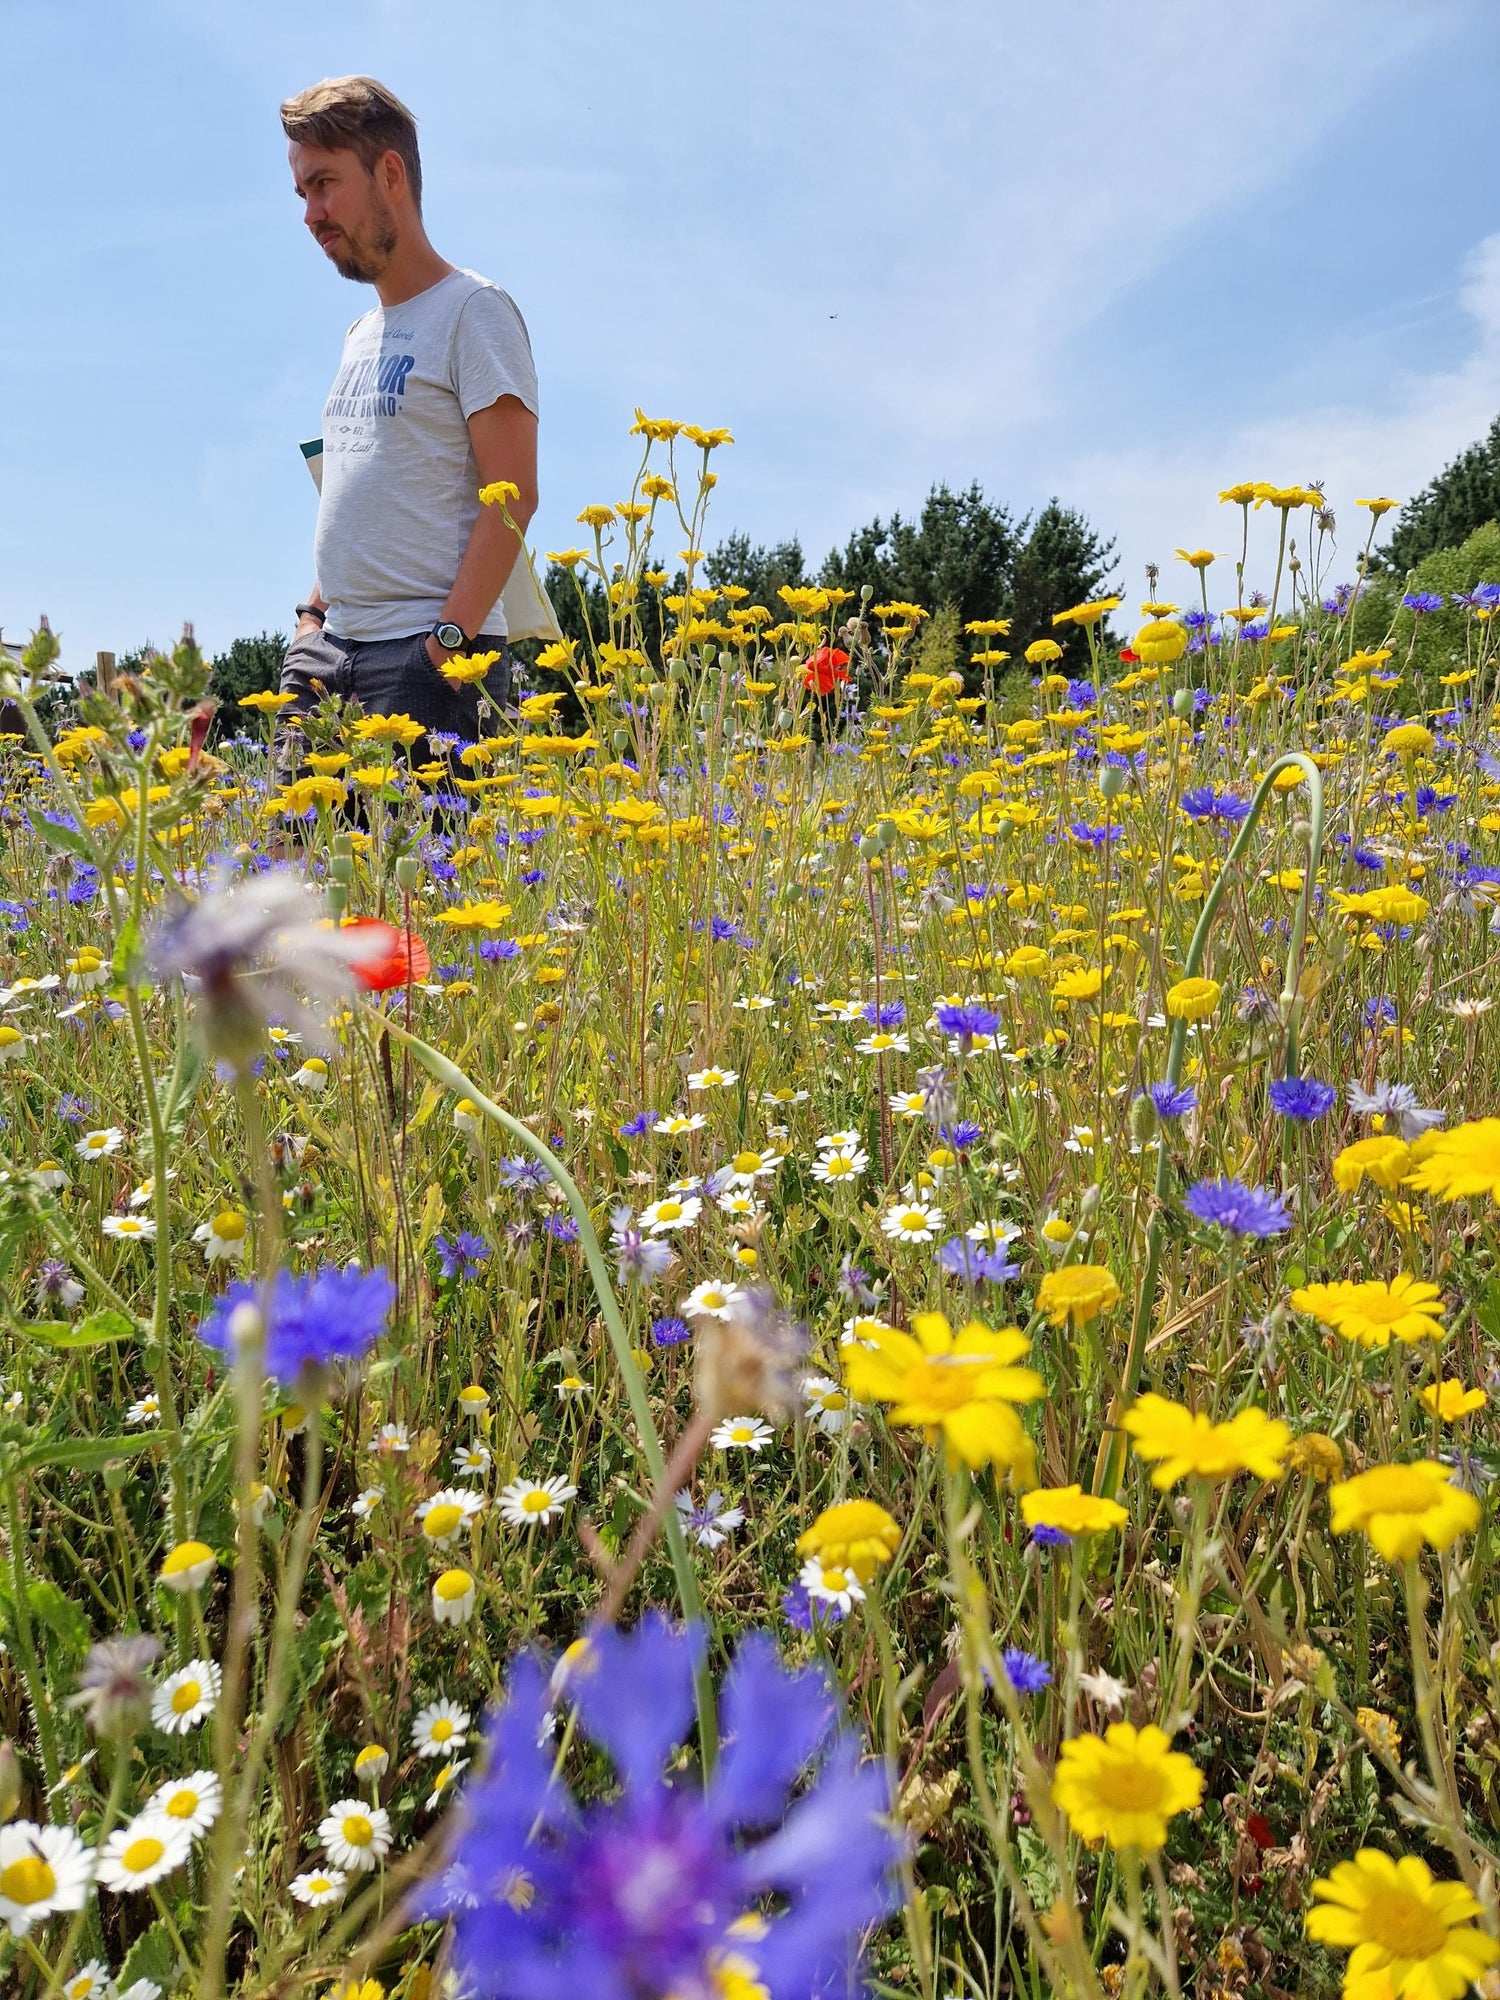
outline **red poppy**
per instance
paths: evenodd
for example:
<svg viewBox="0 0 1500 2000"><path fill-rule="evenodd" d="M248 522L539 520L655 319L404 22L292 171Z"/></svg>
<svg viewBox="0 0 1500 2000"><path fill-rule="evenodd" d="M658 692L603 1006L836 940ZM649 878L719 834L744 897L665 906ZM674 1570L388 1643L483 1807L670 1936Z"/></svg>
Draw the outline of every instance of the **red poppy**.
<svg viewBox="0 0 1500 2000"><path fill-rule="evenodd" d="M432 968L430 954L421 939L373 917L358 917L343 925L344 930L355 930L369 933L369 950L353 963L354 976L365 990L379 992L430 979Z"/></svg>
<svg viewBox="0 0 1500 2000"><path fill-rule="evenodd" d="M842 650L825 643L821 645L803 668L803 683L821 697L831 693L837 684L849 681L848 664L850 656Z"/></svg>
<svg viewBox="0 0 1500 2000"><path fill-rule="evenodd" d="M1119 656L1120 661L1130 666L1139 662L1139 655L1129 646L1120 647Z"/></svg>

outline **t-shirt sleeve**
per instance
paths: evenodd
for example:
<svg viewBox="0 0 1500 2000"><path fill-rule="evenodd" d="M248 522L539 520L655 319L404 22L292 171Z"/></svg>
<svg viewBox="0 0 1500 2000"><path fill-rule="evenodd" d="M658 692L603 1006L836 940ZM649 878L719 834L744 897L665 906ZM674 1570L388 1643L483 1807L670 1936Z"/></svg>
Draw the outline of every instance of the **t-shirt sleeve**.
<svg viewBox="0 0 1500 2000"><path fill-rule="evenodd" d="M517 397L534 416L538 413L537 377L526 326L515 304L498 288L486 287L475 291L463 307L456 325L453 354L454 385L465 420L508 394Z"/></svg>

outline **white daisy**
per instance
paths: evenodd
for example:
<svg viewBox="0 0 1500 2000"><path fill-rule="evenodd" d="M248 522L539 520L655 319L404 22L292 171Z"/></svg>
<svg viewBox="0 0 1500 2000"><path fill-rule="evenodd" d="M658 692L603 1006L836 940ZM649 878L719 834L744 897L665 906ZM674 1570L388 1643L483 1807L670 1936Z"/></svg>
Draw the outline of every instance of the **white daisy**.
<svg viewBox="0 0 1500 2000"><path fill-rule="evenodd" d="M158 1813L173 1823L184 1826L193 1837L200 1837L216 1822L222 1806L222 1784L217 1772L200 1769L186 1777L165 1782L148 1800L144 1809L145 1814Z"/></svg>
<svg viewBox="0 0 1500 2000"><path fill-rule="evenodd" d="M679 1197L698 1193L705 1186L702 1177L697 1175L686 1175L668 1182L668 1192L672 1195Z"/></svg>
<svg viewBox="0 0 1500 2000"><path fill-rule="evenodd" d="M407 1453L410 1448L408 1428L404 1422L387 1422L381 1426L374 1443L375 1451L385 1453Z"/></svg>
<svg viewBox="0 0 1500 2000"><path fill-rule="evenodd" d="M755 1219L765 1213L764 1207L755 1198L753 1194L740 1190L730 1190L719 1197L716 1205L721 1212L743 1220Z"/></svg>
<svg viewBox="0 0 1500 2000"><path fill-rule="evenodd" d="M358 1519L366 1519L383 1498L382 1490L378 1487L368 1487L362 1490L351 1505L351 1513Z"/></svg>
<svg viewBox="0 0 1500 2000"><path fill-rule="evenodd" d="M907 1034L881 1030L876 1032L855 1044L857 1052L868 1055L878 1055L888 1053L909 1053L909 1039Z"/></svg>
<svg viewBox="0 0 1500 2000"><path fill-rule="evenodd" d="M435 1811L452 1783L467 1766L469 1759L458 1759L445 1764L435 1774L432 1790L424 1802L424 1811Z"/></svg>
<svg viewBox="0 0 1500 2000"><path fill-rule="evenodd" d="M68 1977L59 1990L65 2000L113 2000L114 1984L106 1962L95 1959L89 1961Z"/></svg>
<svg viewBox="0 0 1500 2000"><path fill-rule="evenodd" d="M795 1089L790 1086L784 1085L763 1091L760 1100L763 1105L784 1109L808 1101L809 1093L806 1089Z"/></svg>
<svg viewBox="0 0 1500 2000"><path fill-rule="evenodd" d="M739 996L732 1004L738 1010L749 1012L754 1011L767 1011L775 1006L774 996L763 994Z"/></svg>
<svg viewBox="0 0 1500 2000"><path fill-rule="evenodd" d="M808 1409L820 1431L835 1436L846 1427L849 1415L849 1398L842 1386L828 1377L819 1375L805 1377L801 1386Z"/></svg>
<svg viewBox="0 0 1500 2000"><path fill-rule="evenodd" d="M429 1546L442 1548L452 1544L467 1525L481 1513L485 1505L484 1497L464 1488L440 1489L416 1508L415 1518Z"/></svg>
<svg viewBox="0 0 1500 2000"><path fill-rule="evenodd" d="M859 1179L869 1166L869 1155L861 1149L850 1152L839 1151L820 1154L811 1168L814 1179L825 1185L838 1185L851 1184Z"/></svg>
<svg viewBox="0 0 1500 2000"><path fill-rule="evenodd" d="M354 1774L361 1783L377 1784L389 1767L390 1754L382 1744L372 1743L363 1746L356 1754L353 1765Z"/></svg>
<svg viewBox="0 0 1500 2000"><path fill-rule="evenodd" d="M70 1184L68 1176L56 1160L44 1159L33 1169L33 1177L39 1184L50 1192L56 1192ZM83 1292L79 1289L80 1297Z"/></svg>
<svg viewBox="0 0 1500 2000"><path fill-rule="evenodd" d="M698 1285L681 1304L680 1311L688 1317L701 1316L729 1320L743 1295L743 1288L727 1280L706 1280Z"/></svg>
<svg viewBox="0 0 1500 2000"><path fill-rule="evenodd" d="M151 1240L155 1238L157 1225L154 1219L137 1215L111 1216L104 1217L101 1227L105 1236L127 1242Z"/></svg>
<svg viewBox="0 0 1500 2000"><path fill-rule="evenodd" d="M295 1900L309 1907L317 1908L333 1904L342 1897L347 1878L342 1870L335 1868L312 1870L296 1876L289 1885L290 1892Z"/></svg>
<svg viewBox="0 0 1500 2000"><path fill-rule="evenodd" d="M655 1133L667 1136L684 1136L702 1129L706 1124L706 1116L701 1113L686 1115L678 1113L670 1113L657 1120L652 1129Z"/></svg>
<svg viewBox="0 0 1500 2000"><path fill-rule="evenodd" d="M492 1454L488 1446L482 1442L476 1441L456 1449L454 1455L454 1467L458 1476L466 1478L483 1478L492 1463Z"/></svg>
<svg viewBox="0 0 1500 2000"><path fill-rule="evenodd" d="M27 1037L20 1031L7 1024L0 1023L0 1065L3 1065L23 1055L27 1045Z"/></svg>
<svg viewBox="0 0 1500 2000"><path fill-rule="evenodd" d="M133 1893L144 1889L176 1870L188 1859L192 1848L192 1835L185 1825L168 1820L165 1816L147 1809L126 1825L109 1834L101 1851L97 1871L100 1884L118 1893Z"/></svg>
<svg viewBox="0 0 1500 2000"><path fill-rule="evenodd" d="M292 1073L288 1080L294 1086L316 1093L327 1089L329 1081L329 1064L321 1057L313 1056L307 1058L298 1070Z"/></svg>
<svg viewBox="0 0 1500 2000"><path fill-rule="evenodd" d="M566 1505L576 1494L577 1489L558 1474L541 1481L517 1478L500 1492L498 1500L502 1518L512 1525L528 1527L549 1523L562 1513Z"/></svg>
<svg viewBox="0 0 1500 2000"><path fill-rule="evenodd" d="M847 1023L863 1019L863 1003L857 999L838 999L818 1002L817 1013L826 1020Z"/></svg>
<svg viewBox="0 0 1500 2000"><path fill-rule="evenodd" d="M969 1240L993 1249L1003 1249L1022 1234L1020 1227L1011 1223L996 1221L982 1221L971 1226L966 1233Z"/></svg>
<svg viewBox="0 0 1500 2000"><path fill-rule="evenodd" d="M761 1152L743 1150L718 1171L717 1177L724 1187L752 1188L758 1180L774 1173L783 1156L771 1148Z"/></svg>
<svg viewBox="0 0 1500 2000"><path fill-rule="evenodd" d="M431 1603L434 1620L437 1624L463 1625L472 1616L476 1599L475 1580L469 1572L461 1568L451 1568L442 1572L433 1582Z"/></svg>
<svg viewBox="0 0 1500 2000"><path fill-rule="evenodd" d="M642 1227L655 1236L692 1226L698 1220L702 1205L700 1197L668 1195L642 1209L639 1220Z"/></svg>
<svg viewBox="0 0 1500 2000"><path fill-rule="evenodd" d="M90 1131L74 1145L75 1154L84 1159L98 1159L114 1154L124 1142L124 1135L121 1129L111 1126Z"/></svg>
<svg viewBox="0 0 1500 2000"><path fill-rule="evenodd" d="M202 1724L215 1708L221 1689L221 1672L216 1662L196 1658L174 1673L155 1690L152 1705L152 1721L162 1733L183 1735Z"/></svg>
<svg viewBox="0 0 1500 2000"><path fill-rule="evenodd" d="M771 1427L762 1419L749 1416L724 1418L710 1435L709 1443L718 1450L746 1449L758 1454L775 1437Z"/></svg>
<svg viewBox="0 0 1500 2000"><path fill-rule="evenodd" d="M918 1200L910 1200L899 1204L886 1212L881 1221L882 1231L890 1238L909 1243L923 1243L932 1241L943 1220L943 1210Z"/></svg>
<svg viewBox="0 0 1500 2000"><path fill-rule="evenodd" d="M345 1799L335 1803L320 1824L318 1832L325 1851L334 1867L356 1873L374 1871L389 1850L392 1840L389 1817L384 1808L356 1799Z"/></svg>
<svg viewBox="0 0 1500 2000"><path fill-rule="evenodd" d="M687 1087L690 1091L699 1092L711 1089L729 1089L738 1081L739 1074L736 1070L710 1067L696 1072L690 1072L687 1079Z"/></svg>
<svg viewBox="0 0 1500 2000"><path fill-rule="evenodd" d="M76 1911L83 1906L93 1874L95 1857L72 1828L17 1820L0 1827L0 1915L15 1937L24 1937L32 1926L61 1911Z"/></svg>
<svg viewBox="0 0 1500 2000"><path fill-rule="evenodd" d="M865 1593L852 1571L835 1565L826 1565L818 1556L809 1556L805 1562L798 1579L810 1597L836 1605L846 1614L852 1610L854 1603L864 1600Z"/></svg>
<svg viewBox="0 0 1500 2000"><path fill-rule="evenodd" d="M896 1330L885 1321L869 1315L857 1315L843 1322L840 1344L844 1346L855 1345L867 1348L877 1347L880 1336Z"/></svg>
<svg viewBox="0 0 1500 2000"><path fill-rule="evenodd" d="M130 1405L126 1413L126 1421L128 1426L137 1426L158 1422L161 1414L159 1398L155 1393L150 1393Z"/></svg>
<svg viewBox="0 0 1500 2000"><path fill-rule="evenodd" d="M243 1260L249 1248L248 1218L242 1211L226 1208L215 1215L211 1221L199 1225L193 1232L193 1240L203 1245L206 1259L210 1262L222 1260L237 1263Z"/></svg>
<svg viewBox="0 0 1500 2000"><path fill-rule="evenodd" d="M418 1757L424 1760L445 1757L464 1746L471 1720L469 1712L451 1700L442 1698L420 1709L412 1721L412 1745Z"/></svg>
<svg viewBox="0 0 1500 2000"><path fill-rule="evenodd" d="M855 1128L846 1128L821 1135L816 1142L817 1149L822 1152L850 1152L861 1148L863 1135Z"/></svg>
<svg viewBox="0 0 1500 2000"><path fill-rule="evenodd" d="M926 1106L926 1092L919 1090L893 1094L888 1100L890 1108L895 1114L909 1120L919 1119L924 1115Z"/></svg>
<svg viewBox="0 0 1500 2000"><path fill-rule="evenodd" d="M152 1205L155 1193L155 1176L149 1176L132 1190L128 1198L128 1207L133 1211ZM169 1170L167 1180L169 1185L177 1179L176 1170Z"/></svg>

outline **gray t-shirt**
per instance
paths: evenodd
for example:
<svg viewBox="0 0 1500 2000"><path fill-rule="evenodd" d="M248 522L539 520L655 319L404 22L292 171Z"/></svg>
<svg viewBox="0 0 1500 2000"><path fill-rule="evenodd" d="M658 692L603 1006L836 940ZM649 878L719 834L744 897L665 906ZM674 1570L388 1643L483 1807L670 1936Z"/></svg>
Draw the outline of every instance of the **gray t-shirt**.
<svg viewBox="0 0 1500 2000"><path fill-rule="evenodd" d="M456 271L397 307L375 307L349 327L339 372L324 409L322 482L315 540L316 585L328 604L327 629L336 636L358 640L390 639L420 633L436 623L451 588L478 510L479 477L466 426L469 416L509 394L537 413L537 381L526 326L506 292L469 271ZM489 635L506 631L500 601L478 627Z"/></svg>

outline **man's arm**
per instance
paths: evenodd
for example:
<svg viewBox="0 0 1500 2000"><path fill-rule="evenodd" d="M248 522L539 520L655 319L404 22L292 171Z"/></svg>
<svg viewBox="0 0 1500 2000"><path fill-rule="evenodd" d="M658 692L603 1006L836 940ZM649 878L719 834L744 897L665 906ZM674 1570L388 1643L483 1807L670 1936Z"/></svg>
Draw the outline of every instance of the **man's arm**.
<svg viewBox="0 0 1500 2000"><path fill-rule="evenodd" d="M468 428L481 486L506 479L519 489L520 499L511 502L507 511L516 525L513 530L498 507L481 506L442 614L473 636L501 593L520 551L517 529L523 532L537 508L536 452L537 419L516 396L507 395L469 417ZM426 648L435 667L449 656L430 634Z"/></svg>
<svg viewBox="0 0 1500 2000"><path fill-rule="evenodd" d="M322 614L326 613L328 606L327 600L323 599L319 590L315 585L304 602L311 608L299 618L293 638L300 638L311 632L322 629L323 619L321 615L313 616L312 611Z"/></svg>

